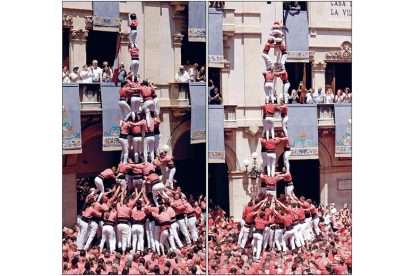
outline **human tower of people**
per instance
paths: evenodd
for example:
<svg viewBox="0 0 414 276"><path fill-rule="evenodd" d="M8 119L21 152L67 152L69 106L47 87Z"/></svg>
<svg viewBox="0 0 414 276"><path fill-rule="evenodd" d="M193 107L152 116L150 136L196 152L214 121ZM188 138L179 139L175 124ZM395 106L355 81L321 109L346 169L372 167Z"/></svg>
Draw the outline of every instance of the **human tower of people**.
<svg viewBox="0 0 414 276"><path fill-rule="evenodd" d="M261 191L259 195L251 200L244 209L238 235L234 229L235 223L231 221L232 227L228 228L224 216L225 212L217 205L215 211L211 213L209 208L209 236L211 236L209 255L214 257L210 260L210 268L214 274L240 274L240 270L245 269L245 274L269 274L283 274L294 265L294 270L300 263L302 269L309 268L310 263L306 259L306 266L302 266L304 260L295 258L304 256L312 250L329 248L334 243L330 261L339 261L343 266L349 254L344 253L342 245L349 239L347 229L343 226L343 238L339 247L334 241L329 244L323 235L320 227L327 231L320 223L319 214L311 199L307 199L302 195L299 199L295 194L290 169L289 158L291 153L287 125L288 118L287 113L288 92L289 86L288 76L285 69L286 53L286 46L282 43L283 35L280 23L276 21L263 51L262 56L265 61L267 71L262 73L265 79L264 89L266 94L265 105L262 106L263 112L263 129L261 143L262 164L260 177L261 181ZM274 89L274 77L280 77L283 82L283 96L280 100L280 107L275 104ZM278 65L279 70L274 72L272 61L268 55L269 49L278 46L282 54ZM274 128L274 114L276 110L280 110L283 124L283 132L281 137L275 137ZM276 171L276 147L281 142L284 147L283 159L284 165L281 171ZM285 186L284 193L277 199L276 192L277 184ZM233 267L223 259L222 250L227 252L227 259L233 255ZM278 258L287 255L292 256L290 264ZM260 262L254 271L249 270L253 262ZM275 268L269 266L269 261L274 264ZM258 273L260 268L266 273ZM219 243L217 237L222 237ZM242 265L249 260L246 266ZM247 246L249 239L251 244Z"/></svg>
<svg viewBox="0 0 414 276"><path fill-rule="evenodd" d="M106 252L114 256L117 246L122 253L121 257L124 258L126 253L142 255L145 248L149 248L150 253L155 252L159 255L165 257L167 252L181 252L176 249L191 249L196 252L205 247L201 231L204 225L205 211L205 198L199 197L197 201L189 203L186 197L179 187L175 187L176 180L173 179L176 170L172 158L167 154L168 146L163 147L164 152L160 152L159 147L160 134L159 129L160 122L157 110L157 98L155 92L156 87L146 80L140 83L138 73L139 51L135 44L137 20L135 14L131 14L131 41L129 47L133 73L130 80L121 82L119 105L121 113L119 141L122 147L120 162L117 167L108 168L99 174L94 181L97 188L92 190L85 201L82 216L80 220L76 243L77 250L88 250L96 235L102 236L98 250L101 254L107 247ZM112 189L105 193L104 180L114 178L117 182ZM162 164L168 167L164 177L161 170ZM162 177L166 178L166 186L162 181ZM143 109L141 109L141 96L143 100Z"/></svg>

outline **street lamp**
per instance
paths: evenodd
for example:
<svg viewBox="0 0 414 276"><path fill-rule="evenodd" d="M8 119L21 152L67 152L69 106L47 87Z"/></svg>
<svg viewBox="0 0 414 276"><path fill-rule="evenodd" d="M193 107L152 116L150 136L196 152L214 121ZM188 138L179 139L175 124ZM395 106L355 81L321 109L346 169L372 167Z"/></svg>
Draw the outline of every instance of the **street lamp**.
<svg viewBox="0 0 414 276"><path fill-rule="evenodd" d="M248 165L249 167L250 161L247 159L243 161L245 162L243 162L246 168L246 171L249 177L253 178L251 179L256 179L258 176L258 163L256 161L258 154L255 152L252 153L252 158L254 159L251 171L250 173L247 169Z"/></svg>
<svg viewBox="0 0 414 276"><path fill-rule="evenodd" d="M168 145L165 145L164 144L163 149L166 154L169 150L169 146Z"/></svg>

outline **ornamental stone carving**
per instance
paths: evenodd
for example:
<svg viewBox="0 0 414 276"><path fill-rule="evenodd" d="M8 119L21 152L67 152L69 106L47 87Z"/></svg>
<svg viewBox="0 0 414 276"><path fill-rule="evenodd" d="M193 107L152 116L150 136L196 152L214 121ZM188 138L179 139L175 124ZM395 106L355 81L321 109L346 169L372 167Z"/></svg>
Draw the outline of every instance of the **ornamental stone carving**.
<svg viewBox="0 0 414 276"><path fill-rule="evenodd" d="M93 23L93 16L84 16L86 26L87 25L92 25Z"/></svg>
<svg viewBox="0 0 414 276"><path fill-rule="evenodd" d="M320 63L322 62L317 63L313 62L312 65L312 70L315 71L320 71L324 72L326 68L326 65L328 64L324 63Z"/></svg>
<svg viewBox="0 0 414 276"><path fill-rule="evenodd" d="M63 25L68 26L72 26L73 24L73 17L71 15L63 14L62 13L62 17Z"/></svg>
<svg viewBox="0 0 414 276"><path fill-rule="evenodd" d="M246 124L244 128L245 132L249 133L250 135L254 137L257 133L259 130L259 126L253 121L254 122L246 123Z"/></svg>
<svg viewBox="0 0 414 276"><path fill-rule="evenodd" d="M224 60L224 65L226 69L229 69L231 64L231 62L225 59Z"/></svg>
<svg viewBox="0 0 414 276"><path fill-rule="evenodd" d="M174 7L174 12L177 14L184 10L186 5L185 4L181 4L177 2L173 2L173 4L172 4Z"/></svg>
<svg viewBox="0 0 414 276"><path fill-rule="evenodd" d="M177 33L173 35L172 36L174 40L174 43L181 43L184 37L185 36L180 33Z"/></svg>
<svg viewBox="0 0 414 276"><path fill-rule="evenodd" d="M309 54L309 59L312 60L313 60L315 55L315 51L310 51Z"/></svg>
<svg viewBox="0 0 414 276"><path fill-rule="evenodd" d="M75 30L76 29L72 29L71 32L72 39L86 39L88 35L89 30L82 30L82 29L80 26L79 28Z"/></svg>
<svg viewBox="0 0 414 276"><path fill-rule="evenodd" d="M340 51L331 51L328 53L326 53L325 58L326 60L337 61L351 61L352 59L352 45L350 42L346 41L342 43L342 50Z"/></svg>
<svg viewBox="0 0 414 276"><path fill-rule="evenodd" d="M130 33L129 33L124 30L124 32L119 32L119 33L121 37L121 42L125 42L129 43L130 41Z"/></svg>

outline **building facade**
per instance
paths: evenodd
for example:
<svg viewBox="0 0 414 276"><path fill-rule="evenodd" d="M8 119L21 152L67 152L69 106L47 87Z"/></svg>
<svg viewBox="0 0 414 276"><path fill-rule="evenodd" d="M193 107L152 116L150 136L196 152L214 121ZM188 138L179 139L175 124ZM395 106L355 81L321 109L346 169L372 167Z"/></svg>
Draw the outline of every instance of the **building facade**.
<svg viewBox="0 0 414 276"><path fill-rule="evenodd" d="M205 165L204 156L205 144L200 143L196 144L192 143L190 138L191 122L191 108L188 95L184 90L180 91L179 86L174 79L180 65L184 64L187 59L193 63L197 62L201 66L205 64L205 41L188 41L188 2L133 2L123 1L119 2L119 9L120 27L98 27L93 24L94 7L91 1L84 2L63 2L62 21L63 45L63 62L72 72L72 68L75 64L81 68L85 64L90 65L95 58L101 67L104 60L108 62L111 68L115 56L117 42L120 38L120 62L125 63L125 70L129 71L131 60L128 50L130 39L129 17L130 13L136 13L138 19L137 38L140 60L139 72L141 80L147 79L157 86L156 93L159 99L158 106L161 121L160 130L161 134L160 149L164 145L169 145L170 149L168 154L173 157L177 169L176 178L184 189L190 178L195 176L179 169L186 167L191 169L195 159L201 159L204 163L199 165L204 171ZM82 206L77 206L76 183L79 178L96 177L102 170L118 164L121 149L114 147L110 150L105 150L102 146L102 140L103 130L102 125L103 115L100 84L80 84L79 95L81 122L82 149L78 150L63 150L63 177L62 181L63 189L63 226L71 226L76 224L77 210ZM205 185L200 184L199 191L205 192Z"/></svg>
<svg viewBox="0 0 414 276"><path fill-rule="evenodd" d="M262 131L262 112L261 107L265 102L262 73L266 69L261 55L274 21L285 22L283 2L226 2L223 11L223 46L224 62L221 68L209 69L210 78L215 78L214 83L219 83L224 107L225 153L225 164L209 164L209 194L211 198L238 221L241 220L243 208L251 197L257 196L260 191L259 178L253 180L246 173L251 167L246 168L242 162L246 159L253 163L252 153L256 151L260 155L261 147L258 141ZM321 86L324 93L328 87L335 91L349 86L352 90L351 67L352 63L351 50L352 45L351 2L299 2L303 11L307 11L308 23L309 57L301 59L287 59L286 67L291 85L290 90L296 89L303 76L303 67L306 69L307 88L311 87L316 89ZM335 154L335 120L333 104L321 104L317 106L318 114L318 135L319 151L317 159L291 158L290 164L295 190L325 205L333 202L340 206L346 202L352 210L351 185L351 154ZM278 167L283 166L283 145L278 145L276 151ZM275 113L275 132L279 135L282 130L280 113ZM280 52L277 48L270 50L269 55L275 63L279 62ZM277 96L282 92L282 82L278 77L276 85Z"/></svg>

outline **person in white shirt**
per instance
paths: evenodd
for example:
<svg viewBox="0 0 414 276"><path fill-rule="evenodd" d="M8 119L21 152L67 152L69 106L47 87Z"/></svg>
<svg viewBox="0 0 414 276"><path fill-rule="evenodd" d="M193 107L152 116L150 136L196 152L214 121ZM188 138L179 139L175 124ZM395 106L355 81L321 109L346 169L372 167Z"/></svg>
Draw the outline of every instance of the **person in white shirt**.
<svg viewBox="0 0 414 276"><path fill-rule="evenodd" d="M93 76L92 78L93 82L102 82L102 70L99 66L98 68L98 62L97 60L93 60L92 65L94 66L91 69L92 74Z"/></svg>
<svg viewBox="0 0 414 276"><path fill-rule="evenodd" d="M331 88L330 87L327 91L327 93L325 97L325 102L323 103L330 104L334 103L334 96Z"/></svg>
<svg viewBox="0 0 414 276"><path fill-rule="evenodd" d="M291 98L291 96L287 93L286 92L287 98L286 96L287 100L287 102L285 98L285 101L287 104ZM279 99L284 99L284 93L283 92L279 94Z"/></svg>
<svg viewBox="0 0 414 276"><path fill-rule="evenodd" d="M90 69L86 63L85 65L84 63L82 73L81 71L80 76L82 79L82 83L92 83L92 76L91 67Z"/></svg>
<svg viewBox="0 0 414 276"><path fill-rule="evenodd" d="M313 95L315 103L318 104L322 103L325 98L325 94L322 91L322 87L319 87L317 93L316 91Z"/></svg>
<svg viewBox="0 0 414 276"><path fill-rule="evenodd" d="M338 89L337 94L335 97L335 103L343 103L345 98L345 95L341 89Z"/></svg>
<svg viewBox="0 0 414 276"><path fill-rule="evenodd" d="M190 80L190 82L195 82L196 80L197 72L198 64L196 63L194 63L192 68L190 68L188 72Z"/></svg>
<svg viewBox="0 0 414 276"><path fill-rule="evenodd" d="M69 76L69 72L66 66L63 66L63 78L62 76L63 83L69 83L70 81Z"/></svg>
<svg viewBox="0 0 414 276"><path fill-rule="evenodd" d="M331 203L332 209L331 210L331 214L332 216L336 214L337 210L335 207L335 203Z"/></svg>
<svg viewBox="0 0 414 276"><path fill-rule="evenodd" d="M185 83L183 82L188 82L190 77L189 78L189 74L185 70L184 66L181 65L179 68L179 72L176 73L175 78L175 82L180 82Z"/></svg>
<svg viewBox="0 0 414 276"><path fill-rule="evenodd" d="M350 91L349 87L346 87L345 90L345 94L344 103L351 103L352 97L352 93L350 93Z"/></svg>
<svg viewBox="0 0 414 276"><path fill-rule="evenodd" d="M109 66L107 61L104 61L103 64L103 68L105 68L105 66L108 66L111 73L111 77L113 75L113 71L112 70Z"/></svg>
<svg viewBox="0 0 414 276"><path fill-rule="evenodd" d="M82 81L81 76L80 78L79 67L76 65L73 66L73 71L70 75L70 82L73 83L81 83Z"/></svg>
<svg viewBox="0 0 414 276"><path fill-rule="evenodd" d="M313 104L315 103L313 93L313 89L311 88L307 91L306 98L306 104Z"/></svg>

